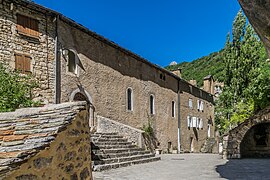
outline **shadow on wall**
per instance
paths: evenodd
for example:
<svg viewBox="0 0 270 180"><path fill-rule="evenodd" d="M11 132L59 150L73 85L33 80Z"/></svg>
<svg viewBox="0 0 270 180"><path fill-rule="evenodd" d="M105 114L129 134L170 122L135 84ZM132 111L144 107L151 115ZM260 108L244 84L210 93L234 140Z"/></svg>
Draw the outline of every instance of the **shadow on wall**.
<svg viewBox="0 0 270 180"><path fill-rule="evenodd" d="M216 168L216 172L218 172L221 178L225 178L230 180L239 179L258 179L262 180L270 178L270 172L269 170L270 166L269 159L230 159L226 164L222 165L218 165Z"/></svg>

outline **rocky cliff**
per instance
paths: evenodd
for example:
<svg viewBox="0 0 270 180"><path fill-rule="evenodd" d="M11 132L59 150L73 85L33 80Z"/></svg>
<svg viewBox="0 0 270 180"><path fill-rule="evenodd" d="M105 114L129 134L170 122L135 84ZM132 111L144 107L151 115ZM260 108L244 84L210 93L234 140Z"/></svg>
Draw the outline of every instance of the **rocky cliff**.
<svg viewBox="0 0 270 180"><path fill-rule="evenodd" d="M250 22L260 37L264 44L267 50L268 54L268 57L270 54L270 10L269 12L270 6L270 0L238 0Z"/></svg>

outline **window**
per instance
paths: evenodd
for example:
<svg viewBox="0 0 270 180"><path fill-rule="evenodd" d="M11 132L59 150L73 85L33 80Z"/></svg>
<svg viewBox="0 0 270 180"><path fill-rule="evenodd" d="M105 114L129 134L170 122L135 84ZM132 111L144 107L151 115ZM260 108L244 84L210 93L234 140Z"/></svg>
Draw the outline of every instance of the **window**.
<svg viewBox="0 0 270 180"><path fill-rule="evenodd" d="M198 111L202 111L203 113L204 107L204 102L201 100L197 100L197 107Z"/></svg>
<svg viewBox="0 0 270 180"><path fill-rule="evenodd" d="M191 116L187 116L187 124L188 128L192 127L192 125Z"/></svg>
<svg viewBox="0 0 270 180"><path fill-rule="evenodd" d="M201 129L203 129L203 119L200 118L199 127Z"/></svg>
<svg viewBox="0 0 270 180"><path fill-rule="evenodd" d="M154 102L155 104L154 100L154 96L152 95L150 95L150 113L151 115L155 114L155 107L153 106L155 106Z"/></svg>
<svg viewBox="0 0 270 180"><path fill-rule="evenodd" d="M133 93L131 88L128 88L127 91L127 110L132 111L133 111Z"/></svg>
<svg viewBox="0 0 270 180"><path fill-rule="evenodd" d="M160 74L160 79L164 81L166 80L165 74L161 73Z"/></svg>
<svg viewBox="0 0 270 180"><path fill-rule="evenodd" d="M172 101L172 117L175 117L175 103L176 102Z"/></svg>
<svg viewBox="0 0 270 180"><path fill-rule="evenodd" d="M15 55L15 69L20 72L24 74L30 74L31 72L31 57L26 55L16 54Z"/></svg>
<svg viewBox="0 0 270 180"><path fill-rule="evenodd" d="M72 51L68 50L68 72L71 72L77 74L77 70L76 59L75 53Z"/></svg>
<svg viewBox="0 0 270 180"><path fill-rule="evenodd" d="M17 28L18 32L22 34L31 36L36 37L40 36L39 35L39 33L38 20L22 15L18 14L17 17Z"/></svg>
<svg viewBox="0 0 270 180"><path fill-rule="evenodd" d="M192 108L193 104L192 106L192 100L193 99L189 98L189 108Z"/></svg>

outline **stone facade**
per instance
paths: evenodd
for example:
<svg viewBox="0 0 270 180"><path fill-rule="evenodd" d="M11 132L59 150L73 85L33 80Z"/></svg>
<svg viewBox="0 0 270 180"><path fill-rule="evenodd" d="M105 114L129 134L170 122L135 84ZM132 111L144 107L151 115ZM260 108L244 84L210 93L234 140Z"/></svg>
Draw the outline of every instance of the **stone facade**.
<svg viewBox="0 0 270 180"><path fill-rule="evenodd" d="M78 99L82 100L84 95L90 106L90 125L95 127L94 120L97 115L115 120L119 122L135 128L140 129L151 120L154 131L160 148L165 151L169 151L178 147L178 133L180 129L181 141L181 146L184 151L191 151L191 144L194 152L199 152L204 142L208 137L208 124L210 124L210 137L214 135L213 96L207 92L196 87L183 80L178 76L168 71L153 64L131 52L102 37L58 13L32 3L28 3L23 1L15 1L3 0L2 7L2 14L1 19L5 22L10 22L9 28L13 27L15 36L21 41L25 42L24 38L16 33L16 17L14 9L17 9L17 13L24 11L30 15L36 13L39 18L40 34L40 43L33 45L33 49L23 49L35 59L32 73L45 88L36 90L40 95L36 94L35 96L41 96L47 98L49 102L57 101L52 97L57 96L61 102L73 101ZM198 129L194 128L191 129L187 127L187 117L188 115L203 119L203 128ZM9 51L9 55L5 57L10 63L12 68L13 57L17 44L15 40L11 39L13 46L3 47L4 51ZM128 109L127 89L132 89L132 109ZM197 111L197 100L204 101L204 110ZM70 67L71 62L69 59L73 53L76 67ZM193 99L194 109L188 108L189 98ZM56 34L57 36L57 43L58 55L54 54ZM152 115L150 109L150 103L153 102ZM24 47L27 44L32 44L27 42L20 46ZM42 70L41 76L38 75L39 70ZM55 81L59 88L53 86ZM10 16L14 18L10 20L6 20ZM44 81L41 81L41 77L46 77ZM13 4L13 10L11 10L11 4ZM9 40L3 39L4 43ZM45 38L45 43L41 40ZM59 63L60 67L55 66ZM8 14L7 18L4 14ZM178 121L180 121L180 127Z"/></svg>
<svg viewBox="0 0 270 180"><path fill-rule="evenodd" d="M75 103L64 103L60 105L51 105L47 107L25 109L12 113L0 113L0 120L1 127L0 132L1 136L0 157L0 179L56 179L91 179L91 155L90 132L87 119L88 115L88 111L85 110L85 102L77 102Z"/></svg>
<svg viewBox="0 0 270 180"><path fill-rule="evenodd" d="M51 104L54 100L54 78L55 80L54 71L54 48L55 26L51 17L45 14L30 8L26 7L26 4L18 1L9 1L3 0L0 4L0 62L4 63L10 66L13 70L15 67L15 54L26 55L31 58L31 62L30 66L32 74L37 81L39 85L33 93L34 97L45 101L45 103L50 102ZM16 27L17 25L17 14L26 15L35 19L39 20L39 37L33 37L27 36L18 32Z"/></svg>

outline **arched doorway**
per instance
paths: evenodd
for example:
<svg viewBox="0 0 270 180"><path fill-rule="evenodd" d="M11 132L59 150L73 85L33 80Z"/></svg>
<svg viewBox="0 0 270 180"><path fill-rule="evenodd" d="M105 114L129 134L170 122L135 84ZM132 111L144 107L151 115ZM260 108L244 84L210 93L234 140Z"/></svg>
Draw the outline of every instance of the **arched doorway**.
<svg viewBox="0 0 270 180"><path fill-rule="evenodd" d="M240 149L241 157L244 158L248 158L246 157L253 158L261 158L265 157L270 158L270 123L261 123L252 127L248 130L240 144Z"/></svg>
<svg viewBox="0 0 270 180"><path fill-rule="evenodd" d="M79 92L75 94L73 101L88 101L88 100L85 95L84 95L80 92Z"/></svg>
<svg viewBox="0 0 270 180"><path fill-rule="evenodd" d="M80 87L82 88L79 88L73 91L70 96L70 101L86 101L87 103L87 107L89 111L89 124L90 128L93 128L95 124L94 118L95 108L93 104L92 103L92 99L89 93L88 92L84 90L84 88Z"/></svg>

